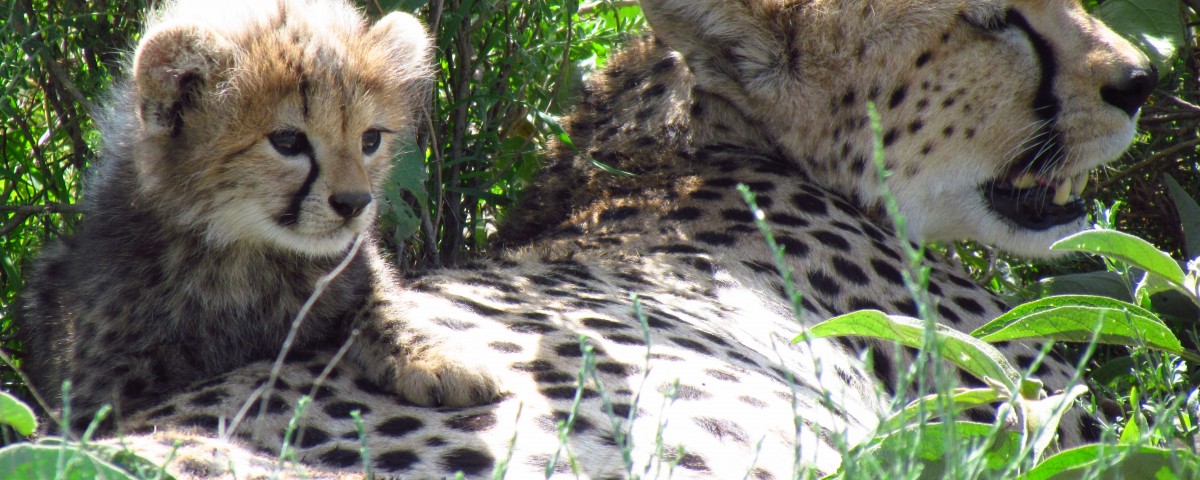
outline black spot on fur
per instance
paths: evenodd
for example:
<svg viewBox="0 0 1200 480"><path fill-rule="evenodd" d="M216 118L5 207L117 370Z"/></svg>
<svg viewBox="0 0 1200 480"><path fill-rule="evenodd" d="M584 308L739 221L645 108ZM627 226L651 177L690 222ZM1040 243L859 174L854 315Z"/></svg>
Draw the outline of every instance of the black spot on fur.
<svg viewBox="0 0 1200 480"><path fill-rule="evenodd" d="M382 435L395 438L405 436L413 432L421 429L424 425L420 419L413 417L394 417L382 423L375 427L375 431Z"/></svg>
<svg viewBox="0 0 1200 480"><path fill-rule="evenodd" d="M369 406L361 403L350 401L340 401L325 405L323 411L332 418L340 418L345 419L352 418L350 413L356 410L363 414L368 414L371 410Z"/></svg>
<svg viewBox="0 0 1200 480"><path fill-rule="evenodd" d="M891 283L897 285L904 285L904 280L900 271L890 263L881 259L872 259L870 262L872 267L879 276Z"/></svg>
<svg viewBox="0 0 1200 480"><path fill-rule="evenodd" d="M836 296L841 293L841 289L836 280L820 270L814 270L807 275L810 285L819 292L825 295Z"/></svg>
<svg viewBox="0 0 1200 480"><path fill-rule="evenodd" d="M889 98L888 105L889 109L894 109L902 103L906 97L907 93L907 86L901 85L896 88L891 94Z"/></svg>
<svg viewBox="0 0 1200 480"><path fill-rule="evenodd" d="M826 202L821 198L805 193L797 193L791 196L792 204L805 213L816 215L826 215L828 210Z"/></svg>
<svg viewBox="0 0 1200 480"><path fill-rule="evenodd" d="M330 437L325 431L315 427L308 426L303 429L298 436L299 443L298 443L301 448L312 448L326 443Z"/></svg>
<svg viewBox="0 0 1200 480"><path fill-rule="evenodd" d="M961 323L961 319L958 314L951 309L944 305L940 304L936 307L940 318L951 323L956 325Z"/></svg>
<svg viewBox="0 0 1200 480"><path fill-rule="evenodd" d="M461 471L467 475L477 475L492 470L495 460L491 455L483 451L463 447L453 450L443 456L442 461L445 468L449 471Z"/></svg>
<svg viewBox="0 0 1200 480"><path fill-rule="evenodd" d="M604 211L599 214L600 221L615 221L627 219L637 215L640 211L640 209L633 207L616 207Z"/></svg>
<svg viewBox="0 0 1200 480"><path fill-rule="evenodd" d="M684 348L695 351L702 354L708 355L712 353L708 347L702 343L682 337L670 337L670 340L674 343Z"/></svg>
<svg viewBox="0 0 1200 480"><path fill-rule="evenodd" d="M523 349L521 346L514 343L508 342L501 342L498 341L494 342L490 342L488 346L499 352L504 353L517 353L522 351Z"/></svg>
<svg viewBox="0 0 1200 480"><path fill-rule="evenodd" d="M558 386L544 387L540 389L541 394L553 399L567 400L574 399L577 390L577 386L566 385ZM585 388L581 394L582 398L592 398L598 395L595 390Z"/></svg>
<svg viewBox="0 0 1200 480"><path fill-rule="evenodd" d="M546 372L555 370L554 365L547 361L543 360L534 360L527 362L520 362L512 364L511 368L515 370L527 372Z"/></svg>
<svg viewBox="0 0 1200 480"><path fill-rule="evenodd" d="M698 208L692 207L684 207L670 212L663 216L663 219L667 220L688 221L696 220L703 217L703 211Z"/></svg>
<svg viewBox="0 0 1200 480"><path fill-rule="evenodd" d="M776 234L775 239L777 244L783 247L786 255L798 257L804 257L808 255L810 250L807 244L796 238L788 235Z"/></svg>
<svg viewBox="0 0 1200 480"><path fill-rule="evenodd" d="M452 417L443 423L450 429L466 432L479 432L487 430L493 427L497 422L497 417L491 412L479 413L481 414L463 415Z"/></svg>
<svg viewBox="0 0 1200 480"><path fill-rule="evenodd" d="M953 298L953 302L965 311L978 315L982 315L986 312L985 308L973 299L965 297L957 296Z"/></svg>
<svg viewBox="0 0 1200 480"><path fill-rule="evenodd" d="M834 270L846 280L859 285L866 285L870 281L867 275L856 263L849 260L844 257L835 255L832 260Z"/></svg>
<svg viewBox="0 0 1200 480"><path fill-rule="evenodd" d="M691 453L685 453L679 460L679 466L688 470L700 472L708 472L710 471L704 459L698 455Z"/></svg>
<svg viewBox="0 0 1200 480"><path fill-rule="evenodd" d="M341 468L347 468L359 464L362 460L360 453L356 450L347 449L339 447L321 454L318 458L320 463L334 467Z"/></svg>
<svg viewBox="0 0 1200 480"><path fill-rule="evenodd" d="M851 245L845 238L838 234L830 231L822 230L814 230L809 232L818 242L826 246L845 252L851 250Z"/></svg>
<svg viewBox="0 0 1200 480"><path fill-rule="evenodd" d="M707 231L709 232L699 232L695 234L695 240L716 247L731 247L735 245L738 239L732 235L720 232Z"/></svg>
<svg viewBox="0 0 1200 480"><path fill-rule="evenodd" d="M523 333L546 334L557 330L553 325L530 322L519 322L508 325L508 328L513 331L519 333Z"/></svg>
<svg viewBox="0 0 1200 480"><path fill-rule="evenodd" d="M393 450L374 456L374 465L381 470L395 472L405 470L420 462L419 456L411 450Z"/></svg>

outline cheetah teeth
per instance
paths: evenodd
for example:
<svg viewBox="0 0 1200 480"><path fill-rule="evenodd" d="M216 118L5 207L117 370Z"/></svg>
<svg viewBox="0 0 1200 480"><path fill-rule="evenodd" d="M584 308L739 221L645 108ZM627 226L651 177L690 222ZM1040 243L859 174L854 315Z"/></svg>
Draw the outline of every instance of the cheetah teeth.
<svg viewBox="0 0 1200 480"><path fill-rule="evenodd" d="M1072 177L1064 178L1053 184L1047 181L1040 181L1033 173L1026 173L1016 177L1012 180L1011 184L1013 188L1022 190L1032 188L1041 184L1054 186L1054 195L1052 203L1059 206L1065 206L1073 197L1077 197L1082 194L1087 185L1089 178L1088 174L1085 172Z"/></svg>

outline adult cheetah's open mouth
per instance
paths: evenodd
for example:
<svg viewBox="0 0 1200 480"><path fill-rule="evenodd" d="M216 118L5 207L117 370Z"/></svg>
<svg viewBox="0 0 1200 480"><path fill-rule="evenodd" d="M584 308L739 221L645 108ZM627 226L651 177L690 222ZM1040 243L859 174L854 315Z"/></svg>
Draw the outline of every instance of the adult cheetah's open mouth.
<svg viewBox="0 0 1200 480"><path fill-rule="evenodd" d="M1033 230L1044 230L1057 226L1075 222L1085 215L1084 202L1078 197L1087 185L1088 173L1084 172L1071 177L1040 177L1026 171L1017 171L1000 177L980 187L989 207L1002 217L1022 227Z"/></svg>

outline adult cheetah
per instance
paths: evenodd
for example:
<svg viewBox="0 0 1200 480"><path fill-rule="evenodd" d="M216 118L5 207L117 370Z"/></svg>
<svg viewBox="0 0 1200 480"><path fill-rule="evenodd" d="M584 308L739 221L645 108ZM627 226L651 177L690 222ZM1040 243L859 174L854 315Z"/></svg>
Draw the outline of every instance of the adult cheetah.
<svg viewBox="0 0 1200 480"><path fill-rule="evenodd" d="M472 265L429 272L409 284L396 301L406 318L436 325L488 363L508 367L500 375L507 392L498 403L462 409L423 409L378 388L351 362L326 371L330 352L293 357L270 393L259 388L271 367L262 362L214 378L123 422L127 441L148 454L167 456L171 440L187 439L174 471L200 477L232 465L243 473L271 466L298 398L315 393L314 402L297 415L303 430L288 437L297 458L330 475L371 470L412 477L483 476L505 470L512 479L554 473L595 478L672 475L685 478L785 478L837 470L844 448L868 436L891 405L901 366L884 354L865 367L861 342L788 343L804 326L857 309L872 308L899 315L917 314L903 279L902 243L882 211L867 118L869 101L880 109L890 188L907 220L907 237L929 241L969 238L1020 254L1044 256L1051 241L1084 227L1084 211L1076 196L1090 169L1119 156L1132 138L1136 115L1157 77L1145 57L1069 0L643 0L653 34L629 46L592 80L566 124L575 146L558 145L528 198L498 235L496 256ZM955 264L931 254L929 296L943 324L968 331L1001 313L1004 303L966 278ZM803 296L804 314L795 319L754 218L733 188L745 183L758 197ZM1062 388L1073 367L1051 357L1034 372L1052 388ZM1061 430L1066 444L1096 439L1096 426L1077 416ZM239 416L249 397L266 395L273 406L266 415ZM1021 365L1029 365L1037 350L1013 343L1004 352ZM368 456L362 456L353 410L361 413ZM592 159L635 175L617 177L594 168ZM219 449L218 429L233 443Z"/></svg>

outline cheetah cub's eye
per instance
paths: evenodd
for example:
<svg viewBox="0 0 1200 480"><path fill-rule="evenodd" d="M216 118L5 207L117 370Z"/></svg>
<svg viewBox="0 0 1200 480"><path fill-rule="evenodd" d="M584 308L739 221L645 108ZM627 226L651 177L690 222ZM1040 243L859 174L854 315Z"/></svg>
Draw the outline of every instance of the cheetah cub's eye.
<svg viewBox="0 0 1200 480"><path fill-rule="evenodd" d="M362 133L362 150L364 154L369 155L377 151L381 143L381 131L376 129L372 129Z"/></svg>
<svg viewBox="0 0 1200 480"><path fill-rule="evenodd" d="M310 149L309 143L305 134L294 130L283 130L274 132L268 135L268 138L273 147L281 154L287 156L294 156Z"/></svg>

